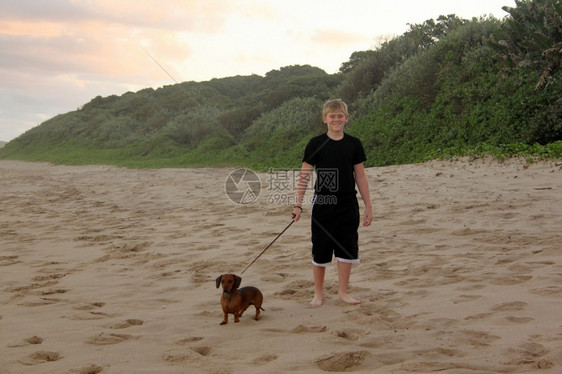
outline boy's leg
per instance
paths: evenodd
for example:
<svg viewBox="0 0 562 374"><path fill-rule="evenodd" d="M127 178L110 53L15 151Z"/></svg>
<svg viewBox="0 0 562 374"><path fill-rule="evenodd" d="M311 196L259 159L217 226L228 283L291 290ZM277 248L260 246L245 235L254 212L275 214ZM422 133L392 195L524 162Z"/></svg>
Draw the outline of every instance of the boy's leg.
<svg viewBox="0 0 562 374"><path fill-rule="evenodd" d="M325 270L326 268L322 266L318 266L313 264L312 267L313 267L314 289L314 296L312 300L309 304L310 306L317 307L321 306L323 302L323 286L325 274Z"/></svg>
<svg viewBox="0 0 562 374"><path fill-rule="evenodd" d="M347 303L354 305L360 304L360 301L351 297L348 293L348 289L349 281L351 273L352 263L338 261L338 295L339 299Z"/></svg>

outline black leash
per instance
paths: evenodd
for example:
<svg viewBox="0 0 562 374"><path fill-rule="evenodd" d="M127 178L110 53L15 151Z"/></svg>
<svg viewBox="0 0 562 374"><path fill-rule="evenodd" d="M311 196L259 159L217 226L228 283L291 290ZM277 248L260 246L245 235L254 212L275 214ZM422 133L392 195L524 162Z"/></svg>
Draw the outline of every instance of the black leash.
<svg viewBox="0 0 562 374"><path fill-rule="evenodd" d="M241 276L254 262L256 262L259 257L265 253L265 251L271 247L271 246L294 222L293 219L285 228L282 232L278 234L278 236L261 252L245 269L241 272Z"/></svg>

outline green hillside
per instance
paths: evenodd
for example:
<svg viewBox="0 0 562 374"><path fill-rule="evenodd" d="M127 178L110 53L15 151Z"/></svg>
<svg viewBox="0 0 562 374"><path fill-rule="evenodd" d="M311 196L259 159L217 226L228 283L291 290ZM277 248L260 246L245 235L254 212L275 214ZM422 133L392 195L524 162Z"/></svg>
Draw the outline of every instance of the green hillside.
<svg viewBox="0 0 562 374"><path fill-rule="evenodd" d="M295 167L299 165L304 147L309 138L324 131L320 113L323 100L339 96L349 103L352 115L347 132L362 138L368 156L367 167L416 162L455 155L490 153L500 156L516 155L553 158L562 157L562 4L555 0L516 1L517 8L504 8L510 14L503 21L490 17L468 20L449 15L411 26L407 32L374 50L355 52L333 76L313 66L290 66L268 72L265 76L239 76L200 82L188 82L116 96L96 97L78 110L57 116L30 130L0 149L0 158L73 164L103 163L137 167L240 166L259 168Z"/></svg>

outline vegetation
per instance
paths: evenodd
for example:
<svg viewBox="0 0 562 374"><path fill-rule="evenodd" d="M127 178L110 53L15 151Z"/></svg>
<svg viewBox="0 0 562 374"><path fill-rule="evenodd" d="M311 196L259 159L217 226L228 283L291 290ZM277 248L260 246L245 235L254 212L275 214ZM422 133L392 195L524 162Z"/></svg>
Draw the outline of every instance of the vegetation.
<svg viewBox="0 0 562 374"><path fill-rule="evenodd" d="M426 161L434 158L460 155L491 154L501 158L514 156L550 158L562 158L562 6L559 0L516 0L514 8L505 7L507 18L500 20L490 17L467 20L449 14L414 25L402 35L383 44L375 50L354 52L336 75L311 66L290 66L271 71L264 76L239 76L200 82L189 82L117 96L97 97L78 110L54 117L10 142L0 150L0 159L17 159L72 164L105 163L136 167L239 166L263 168L298 167L307 139L326 130L320 115L322 102L331 97L341 97L349 103L352 114L348 132L361 138L368 156L367 167Z"/></svg>

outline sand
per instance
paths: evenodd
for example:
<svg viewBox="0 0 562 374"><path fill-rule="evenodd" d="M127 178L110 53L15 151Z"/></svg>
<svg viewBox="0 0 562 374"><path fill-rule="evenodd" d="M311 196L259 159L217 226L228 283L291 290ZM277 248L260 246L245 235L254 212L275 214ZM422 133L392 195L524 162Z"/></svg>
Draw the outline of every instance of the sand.
<svg viewBox="0 0 562 374"><path fill-rule="evenodd" d="M281 174L260 173L261 192L256 201L242 205L231 202L224 189L231 169L183 169L135 170L106 166L56 166L44 163L0 161L0 373L318 373L329 372L384 373L558 373L562 371L562 163L463 159L367 169L374 208L374 224L359 231L361 264L353 267L349 294L362 300L361 306L346 305L337 299L336 266L327 269L325 304L318 309L307 306L313 295L309 240L310 206L305 204L302 220L292 225L242 276L242 285L256 285L265 296L260 321L253 320L253 310L246 311L239 322L221 326L222 314L215 280L221 273L240 273L290 222L291 209L282 199L288 191Z"/></svg>

